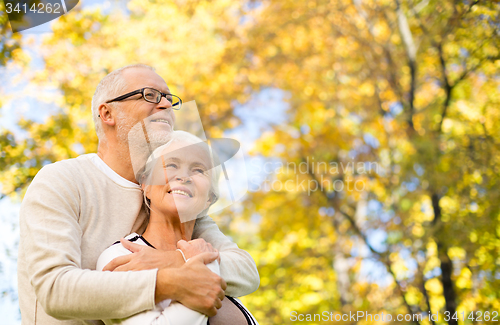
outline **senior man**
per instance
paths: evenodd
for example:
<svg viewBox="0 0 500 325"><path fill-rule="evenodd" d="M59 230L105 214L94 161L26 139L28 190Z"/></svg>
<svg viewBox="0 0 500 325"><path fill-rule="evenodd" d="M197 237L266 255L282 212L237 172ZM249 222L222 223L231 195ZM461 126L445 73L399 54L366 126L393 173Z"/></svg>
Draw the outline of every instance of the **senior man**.
<svg viewBox="0 0 500 325"><path fill-rule="evenodd" d="M19 300L23 324L103 324L99 319L122 318L154 308L155 303L167 299L176 300L190 308L211 316L216 314L224 295L241 296L255 291L259 283L258 273L252 257L223 235L210 217L206 216L197 221L193 236L204 239L220 252L205 252L185 263L180 251L164 252L127 246L136 253L112 261L106 269L137 272L99 272L94 270L97 259L101 252L115 241L132 232L142 233L147 222L141 189L136 181L130 156L128 133L133 126L142 121L152 143L167 141L174 125L173 105L182 103L174 101L165 82L151 67L144 65L132 65L114 71L105 77L98 85L92 101L92 112L99 141L97 154L89 154L51 164L42 168L28 188L20 209L20 239L18 263ZM189 244L183 243L182 249L186 254L203 251L203 240ZM204 264L220 257L221 278L214 274Z"/></svg>

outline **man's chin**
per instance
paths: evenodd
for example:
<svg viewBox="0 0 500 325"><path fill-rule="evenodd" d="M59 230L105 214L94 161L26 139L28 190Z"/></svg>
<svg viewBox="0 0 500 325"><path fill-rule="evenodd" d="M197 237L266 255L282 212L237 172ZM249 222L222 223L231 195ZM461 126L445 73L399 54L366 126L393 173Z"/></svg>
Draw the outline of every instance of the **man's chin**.
<svg viewBox="0 0 500 325"><path fill-rule="evenodd" d="M148 141L151 144L157 144L161 145L169 141L172 133L172 128L170 124L164 123L154 123L149 122L144 124L145 129L141 123L140 123L132 127L128 135L128 140L131 145L143 144L147 144Z"/></svg>
<svg viewBox="0 0 500 325"><path fill-rule="evenodd" d="M151 128L150 132L148 132L149 139L150 143L156 145L154 146L159 146L164 144L168 142L170 140L172 133L170 126L169 125L167 130L164 126L162 129Z"/></svg>
<svg viewBox="0 0 500 325"><path fill-rule="evenodd" d="M170 134L172 132L172 128L170 124L164 123L153 122L151 123L150 123L147 128L148 134L154 135L152 134L162 134L166 133Z"/></svg>
<svg viewBox="0 0 500 325"><path fill-rule="evenodd" d="M135 176L143 168L148 158L153 151L160 146L166 143L171 139L172 131L169 125L162 125L161 128L154 127L150 124L146 124L146 130L144 130L140 123L132 127L128 135L128 143L131 161Z"/></svg>

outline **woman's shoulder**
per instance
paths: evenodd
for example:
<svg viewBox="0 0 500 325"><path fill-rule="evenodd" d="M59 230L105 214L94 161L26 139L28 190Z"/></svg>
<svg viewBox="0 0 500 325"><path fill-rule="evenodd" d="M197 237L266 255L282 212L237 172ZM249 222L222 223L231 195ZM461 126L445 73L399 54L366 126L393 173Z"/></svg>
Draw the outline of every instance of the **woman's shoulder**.
<svg viewBox="0 0 500 325"><path fill-rule="evenodd" d="M96 270L100 271L112 260L117 257L127 255L132 253L122 245L120 241L117 241L101 253L96 264ZM140 238L141 236L135 233L133 233L125 237L125 239L135 242L142 245L142 241L137 241L133 238Z"/></svg>

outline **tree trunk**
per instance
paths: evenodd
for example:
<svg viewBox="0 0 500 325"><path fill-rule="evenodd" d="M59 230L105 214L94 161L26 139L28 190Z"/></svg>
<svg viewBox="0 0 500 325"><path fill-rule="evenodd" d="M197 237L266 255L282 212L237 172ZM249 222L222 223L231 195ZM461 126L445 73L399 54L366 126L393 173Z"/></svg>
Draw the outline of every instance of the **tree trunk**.
<svg viewBox="0 0 500 325"><path fill-rule="evenodd" d="M436 238L436 242L438 247L438 257L440 261L441 275L441 280L443 288L443 293L445 300L445 306L446 310L450 313L450 318L448 322L449 325L458 325L458 321L452 318L456 311L456 296L452 279L453 265L447 253L447 247L444 243L437 239ZM441 220L441 209L439 205L440 197L437 193L433 193L431 197L434 214L433 226L434 225L438 227Z"/></svg>

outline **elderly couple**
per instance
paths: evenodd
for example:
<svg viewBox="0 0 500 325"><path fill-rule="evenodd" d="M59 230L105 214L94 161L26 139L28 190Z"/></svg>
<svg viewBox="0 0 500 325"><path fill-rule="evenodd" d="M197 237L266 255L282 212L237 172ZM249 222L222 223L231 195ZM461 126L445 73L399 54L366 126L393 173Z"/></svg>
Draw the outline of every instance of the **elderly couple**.
<svg viewBox="0 0 500 325"><path fill-rule="evenodd" d="M151 67L144 65L131 65L112 72L99 83L92 101L92 112L99 141L97 154L90 154L48 165L41 169L27 190L20 212L20 241L18 261L19 301L23 324L175 324L256 324L255 319L235 297L249 294L258 288L259 276L253 258L225 236L206 212L218 197L218 168L213 163L213 153L200 139L186 132L173 131L175 117L172 110L180 108L182 102L170 93L166 83ZM150 147L139 172L134 172L129 132L138 123L143 126Z"/></svg>

